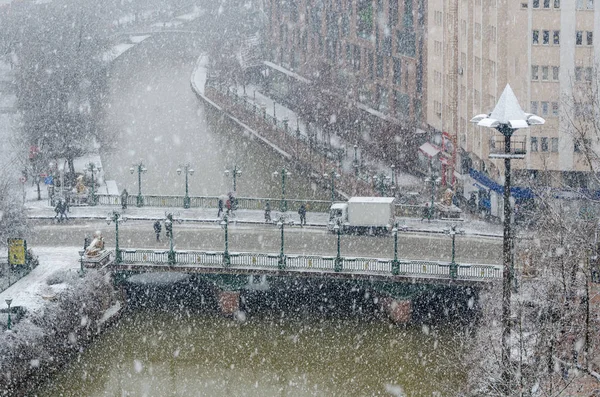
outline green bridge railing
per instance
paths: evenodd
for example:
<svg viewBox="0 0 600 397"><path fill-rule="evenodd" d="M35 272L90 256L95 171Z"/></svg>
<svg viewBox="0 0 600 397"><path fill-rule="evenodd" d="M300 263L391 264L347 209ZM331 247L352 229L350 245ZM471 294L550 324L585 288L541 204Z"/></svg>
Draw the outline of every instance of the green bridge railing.
<svg viewBox="0 0 600 397"><path fill-rule="evenodd" d="M154 207L170 207L168 208L184 207L184 196L144 195L143 197L145 206ZM287 204L289 209L298 209L303 203L306 207L307 211L316 212L329 212L331 201L327 200L293 199L286 199ZM240 197L235 199L237 200L237 209L258 210L263 210L267 202L270 202L271 208L277 208L281 198L256 198ZM190 196L190 208L217 208L219 197L215 196ZM420 217L423 212L423 205L418 205L396 204L395 208L396 216L405 217ZM121 195L105 195L97 194L97 204L102 205L121 206ZM128 195L127 200L127 206L136 206L136 195Z"/></svg>
<svg viewBox="0 0 600 397"><path fill-rule="evenodd" d="M173 267L207 267L222 266L229 269L275 271L282 270L330 273L346 273L360 275L395 275L419 278L452 279L490 282L502 279L502 267L498 265L470 264L454 264L456 272L452 272L453 263L448 262L417 260L399 260L394 265L394 260L390 259L346 257L307 255L285 255L283 262L279 254L237 252L230 252L228 259L223 252L199 251L174 251L174 261L169 260L170 250L131 249L122 249L120 263L113 262L111 266L116 267L134 264L142 264L163 265Z"/></svg>

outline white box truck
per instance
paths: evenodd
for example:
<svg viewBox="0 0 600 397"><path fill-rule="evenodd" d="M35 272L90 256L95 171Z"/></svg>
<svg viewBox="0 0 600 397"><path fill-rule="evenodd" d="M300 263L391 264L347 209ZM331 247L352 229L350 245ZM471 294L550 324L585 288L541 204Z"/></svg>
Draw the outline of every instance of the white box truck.
<svg viewBox="0 0 600 397"><path fill-rule="evenodd" d="M336 224L340 226L342 233L365 234L371 234L373 235L389 233L393 227L395 220L395 198L391 197L352 197L346 202L340 202L332 204L328 224L328 229L333 232Z"/></svg>

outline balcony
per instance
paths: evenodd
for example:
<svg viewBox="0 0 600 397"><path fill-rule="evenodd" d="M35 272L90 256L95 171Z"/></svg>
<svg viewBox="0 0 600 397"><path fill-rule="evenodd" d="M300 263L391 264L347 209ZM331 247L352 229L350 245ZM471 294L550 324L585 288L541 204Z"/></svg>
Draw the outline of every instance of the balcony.
<svg viewBox="0 0 600 397"><path fill-rule="evenodd" d="M490 141L490 151L489 158L499 158L520 159L524 159L526 154L526 142L524 137L519 137L512 139L511 138L510 149L508 153L505 150L505 144L504 137L493 137Z"/></svg>

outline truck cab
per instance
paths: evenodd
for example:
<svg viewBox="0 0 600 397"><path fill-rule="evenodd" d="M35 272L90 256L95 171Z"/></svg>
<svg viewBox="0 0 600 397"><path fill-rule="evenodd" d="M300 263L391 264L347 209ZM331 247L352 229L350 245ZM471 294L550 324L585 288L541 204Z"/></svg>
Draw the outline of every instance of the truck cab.
<svg viewBox="0 0 600 397"><path fill-rule="evenodd" d="M329 231L333 231L336 224L342 225L347 222L348 216L348 204L344 202L335 203L331 206L329 215L328 228Z"/></svg>

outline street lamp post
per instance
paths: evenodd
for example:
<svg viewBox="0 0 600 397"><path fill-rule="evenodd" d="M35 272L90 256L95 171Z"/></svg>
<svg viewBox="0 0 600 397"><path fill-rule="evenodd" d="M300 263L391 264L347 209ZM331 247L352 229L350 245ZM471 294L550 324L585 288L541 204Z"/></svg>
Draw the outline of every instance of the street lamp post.
<svg viewBox="0 0 600 397"><path fill-rule="evenodd" d="M331 179L331 202L333 203L335 200L335 179L339 179L341 176L336 171L332 169L329 174L323 174L324 178L326 178L330 177Z"/></svg>
<svg viewBox="0 0 600 397"><path fill-rule="evenodd" d="M392 234L394 238L394 258L392 262L392 274L394 275L398 275L399 273L400 263L398 259L398 232L400 231L404 231L408 230L406 225L402 225L400 226L396 223L393 228L392 230Z"/></svg>
<svg viewBox="0 0 600 397"><path fill-rule="evenodd" d="M175 221L174 216L178 216L180 214L176 214L165 212L165 227L166 235L169 239L170 243L170 248L168 254L168 263L173 266L176 262L176 255L174 249L174 243L173 224ZM177 219L178 222L181 223L181 220Z"/></svg>
<svg viewBox="0 0 600 397"><path fill-rule="evenodd" d="M392 194L391 195L395 197L395 195L397 187L397 181L395 168L395 164L393 164L389 167L391 168L391 172L390 189Z"/></svg>
<svg viewBox="0 0 600 397"><path fill-rule="evenodd" d="M93 206L97 204L97 198L95 192L95 185L94 174L101 171L101 167L92 162L88 163L90 164L87 164L85 169L90 172L91 176L91 202L88 204Z"/></svg>
<svg viewBox="0 0 600 397"><path fill-rule="evenodd" d="M453 280L457 278L457 272L458 266L455 260L455 242L456 234L464 234L464 230L458 229L456 225L453 225L443 231L447 234L451 236L452 242L451 261L449 271L450 276Z"/></svg>
<svg viewBox="0 0 600 397"><path fill-rule="evenodd" d="M428 213L428 221L430 221L432 217L434 210L435 188L441 181L441 178L436 176L438 175L432 172L431 172L430 176L425 178L424 181L427 183L431 183L431 202Z"/></svg>
<svg viewBox="0 0 600 397"><path fill-rule="evenodd" d="M147 172L147 168L146 168L141 160L140 161L140 162L136 164L132 164L134 165L130 168L131 175L132 174L137 170L138 176L138 192L137 201L136 203L137 207L142 207L144 204L141 188L141 174Z"/></svg>
<svg viewBox="0 0 600 397"><path fill-rule="evenodd" d="M181 164L177 170L178 175L181 175L182 171L185 173L185 194L184 198L183 207L186 209L190 208L190 201L188 183L188 175L193 175L194 171L189 163L188 163L182 166Z"/></svg>
<svg viewBox="0 0 600 397"><path fill-rule="evenodd" d="M381 196L385 196L387 193L387 189L389 182L390 177L385 175L382 171L380 174L374 176L373 179L375 187L375 188L379 190Z"/></svg>
<svg viewBox="0 0 600 397"><path fill-rule="evenodd" d="M358 145L356 144L355 143L353 147L354 151L354 156L353 165L355 172L355 177L358 178L359 174L359 162L357 153Z"/></svg>
<svg viewBox="0 0 600 397"><path fill-rule="evenodd" d="M280 211L282 212L286 212L287 210L287 202L285 198L285 187L286 177L292 176L291 175L291 174L286 168L282 168L282 170L273 172L273 176L276 177L276 176L281 175L282 181L282 194L280 204Z"/></svg>
<svg viewBox="0 0 600 397"><path fill-rule="evenodd" d="M511 304L512 282L514 272L512 250L510 189L511 177L511 165L510 160L514 158L521 159L525 157L525 153L511 153L511 138L514 132L522 128L527 128L533 125L541 125L545 123L544 118L522 111L517 99L509 85L507 85L493 110L490 114L480 114L474 117L471 122L483 127L494 128L504 136L504 153L491 154L489 158L504 158L505 178L503 197L504 202L503 239L503 286L502 309L502 381L508 391L513 385L513 374L510 368L510 355L511 311Z"/></svg>
<svg viewBox="0 0 600 397"><path fill-rule="evenodd" d="M109 213L106 219L108 226L113 222L115 223L115 262L118 264L122 262L122 257L121 252L119 248L119 223L125 222L128 219L124 217L118 212L114 211L111 213Z"/></svg>
<svg viewBox="0 0 600 397"><path fill-rule="evenodd" d="M279 270L281 270L285 269L286 265L286 257L284 253L284 238L285 218L283 214L282 214L277 224L281 231L281 242L280 253L278 261L278 266Z"/></svg>
<svg viewBox="0 0 600 397"><path fill-rule="evenodd" d="M234 196L238 196L234 193L236 193L236 183L237 177L242 175L242 171L237 168L237 165L234 165L233 170L225 170L225 175L229 177L230 173L233 179L233 188Z"/></svg>
<svg viewBox="0 0 600 397"><path fill-rule="evenodd" d="M11 331L11 309L12 299L5 299L5 301L8 307L8 315L7 326L7 330Z"/></svg>
<svg viewBox="0 0 600 397"><path fill-rule="evenodd" d="M223 258L223 265L225 266L229 266L230 264L230 256L228 248L228 222L229 224L227 212L223 218L223 219L220 223L221 226L224 230L225 244Z"/></svg>
<svg viewBox="0 0 600 397"><path fill-rule="evenodd" d="M337 235L337 252L334 265L334 271L337 272L341 272L342 270L341 246L341 226L339 220L333 228Z"/></svg>

